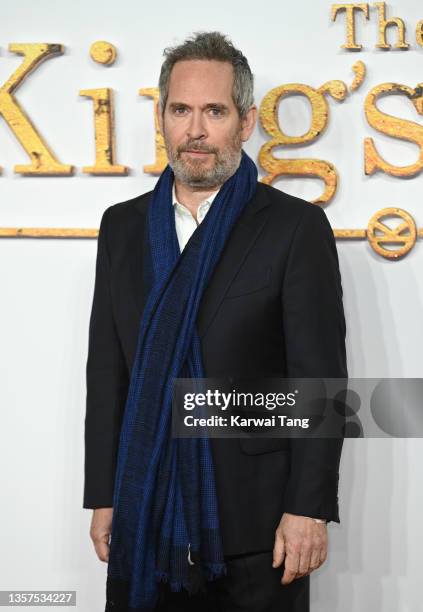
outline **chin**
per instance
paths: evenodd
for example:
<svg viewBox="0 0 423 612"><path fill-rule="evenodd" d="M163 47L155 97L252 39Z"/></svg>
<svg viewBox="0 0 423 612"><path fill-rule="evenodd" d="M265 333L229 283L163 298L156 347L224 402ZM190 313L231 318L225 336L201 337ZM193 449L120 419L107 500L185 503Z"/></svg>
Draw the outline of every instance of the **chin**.
<svg viewBox="0 0 423 612"><path fill-rule="evenodd" d="M199 165L197 164L193 167L188 167L184 168L184 172L183 173L189 180L194 181L208 181L213 176L214 172L214 168L203 168L204 164Z"/></svg>
<svg viewBox="0 0 423 612"><path fill-rule="evenodd" d="M187 182L190 186L197 187L202 187L200 186L207 187L214 186L215 181L211 180L211 178L203 175L201 176L195 175L197 176L192 176L188 177L188 181Z"/></svg>

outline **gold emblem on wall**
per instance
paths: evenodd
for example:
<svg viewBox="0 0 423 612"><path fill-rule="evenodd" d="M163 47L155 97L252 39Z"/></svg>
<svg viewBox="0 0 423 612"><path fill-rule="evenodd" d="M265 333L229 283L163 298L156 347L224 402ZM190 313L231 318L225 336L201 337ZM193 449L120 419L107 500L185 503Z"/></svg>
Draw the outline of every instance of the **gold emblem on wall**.
<svg viewBox="0 0 423 612"><path fill-rule="evenodd" d="M370 244L374 251L380 255L388 259L397 259L402 257L408 253L415 245L417 236L417 231L415 223L411 215L402 209L392 207L383 209L374 214L369 222L367 230L367 237ZM388 218L395 219L397 224L393 229L384 222Z"/></svg>

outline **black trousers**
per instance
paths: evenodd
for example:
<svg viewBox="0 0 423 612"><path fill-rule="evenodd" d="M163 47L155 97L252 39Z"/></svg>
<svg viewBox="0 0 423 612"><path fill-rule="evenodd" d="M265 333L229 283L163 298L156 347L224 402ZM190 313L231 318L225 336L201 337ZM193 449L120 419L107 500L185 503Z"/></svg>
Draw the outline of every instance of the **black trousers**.
<svg viewBox="0 0 423 612"><path fill-rule="evenodd" d="M170 591L168 584L160 584L160 597L154 612L309 612L309 575L295 580L289 585L282 585L280 581L285 567L272 568L272 551L256 553L225 557L228 570L226 575L214 581L207 583L207 592L190 596L186 590L175 592ZM105 612L131 612L127 605L127 595L122 587L107 580L107 601Z"/></svg>

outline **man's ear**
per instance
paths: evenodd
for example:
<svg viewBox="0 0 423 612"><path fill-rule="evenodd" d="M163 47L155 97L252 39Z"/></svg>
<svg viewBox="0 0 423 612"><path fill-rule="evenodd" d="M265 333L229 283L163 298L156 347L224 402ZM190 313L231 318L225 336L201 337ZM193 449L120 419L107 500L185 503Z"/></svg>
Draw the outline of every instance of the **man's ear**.
<svg viewBox="0 0 423 612"><path fill-rule="evenodd" d="M247 112L241 121L242 121L241 138L243 142L247 141L250 137L255 127L257 120L257 108L254 104Z"/></svg>

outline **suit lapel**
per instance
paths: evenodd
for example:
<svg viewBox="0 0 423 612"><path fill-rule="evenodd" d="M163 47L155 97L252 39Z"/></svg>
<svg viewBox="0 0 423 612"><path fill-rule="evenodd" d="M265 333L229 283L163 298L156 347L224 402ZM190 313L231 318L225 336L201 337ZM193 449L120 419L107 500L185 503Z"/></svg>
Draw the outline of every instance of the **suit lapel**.
<svg viewBox="0 0 423 612"><path fill-rule="evenodd" d="M222 302L236 275L265 225L268 215L267 207L269 203L266 193L260 189L261 185L259 184L253 197L247 204L244 211L236 223L230 235L201 300L197 320L197 328L200 338L204 336L217 313Z"/></svg>

